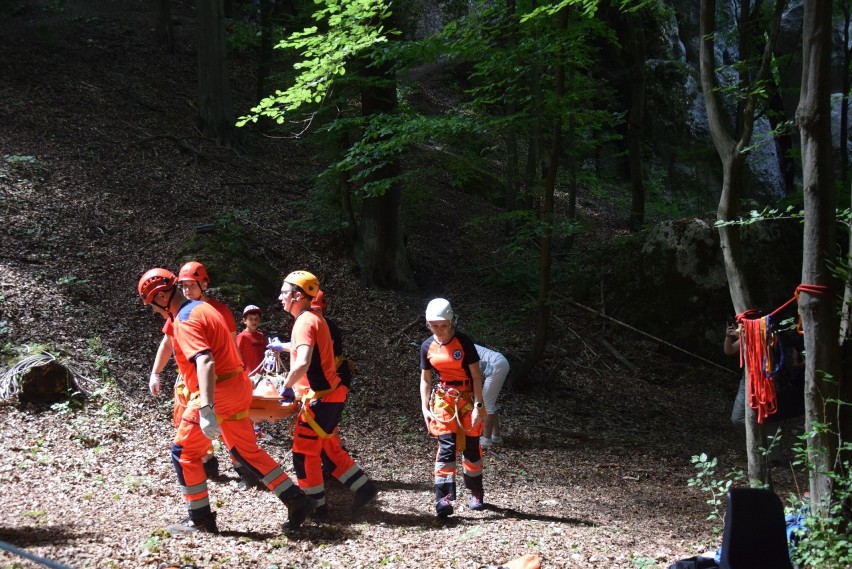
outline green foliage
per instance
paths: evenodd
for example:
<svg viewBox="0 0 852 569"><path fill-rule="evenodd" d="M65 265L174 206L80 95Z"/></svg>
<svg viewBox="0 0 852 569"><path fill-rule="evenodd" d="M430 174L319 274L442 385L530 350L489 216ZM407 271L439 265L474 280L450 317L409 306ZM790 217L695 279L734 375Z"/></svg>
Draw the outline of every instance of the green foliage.
<svg viewBox="0 0 852 569"><path fill-rule="evenodd" d="M537 285L537 281L531 281L530 274L536 274L538 261L536 256L530 254L530 248L540 241L544 233L545 223L529 210L515 210L495 215L491 214L470 220L467 225L471 231L476 229L481 225L503 224L512 227L508 240L502 245L503 251L500 257L502 261L498 266L483 266L476 269L482 284L522 291L526 294L536 295L536 288L531 288L531 284ZM553 239L556 244L582 231L583 225L575 220L561 218L555 220L553 226ZM558 265L553 271L559 271ZM504 319L502 326L507 324Z"/></svg>
<svg viewBox="0 0 852 569"><path fill-rule="evenodd" d="M90 282L86 279L81 279L72 273L70 273L61 277L57 280L57 284L63 287L72 288L78 286L86 285Z"/></svg>
<svg viewBox="0 0 852 569"><path fill-rule="evenodd" d="M234 210L223 214L217 218L210 231L202 233L195 233L185 242L181 244L179 255L183 263L195 259L205 265L215 289L210 289L215 295L224 296L228 301L239 306L251 303L262 305L269 299L276 298L279 275L262 254L262 245L253 240L250 234L252 220L248 218L248 212L241 210Z"/></svg>
<svg viewBox="0 0 852 569"><path fill-rule="evenodd" d="M800 540L793 552L793 558L800 566L816 569L829 569L852 566L852 535L849 530L852 526L852 511L848 508L852 501L852 464L847 458L838 461L833 471L826 474L830 480L832 492L826 516L817 516L805 503L804 510L807 514L804 525L807 529L798 536ZM796 459L794 464L805 467L814 475L814 466L809 457L806 443L812 435L807 432L795 448ZM852 457L852 443L846 442L839 448L840 456ZM825 424L813 423L813 432L825 432L829 429ZM802 502L797 499L792 501L796 510L802 510Z"/></svg>
<svg viewBox="0 0 852 569"><path fill-rule="evenodd" d="M87 338L87 351L89 356L93 358L96 371L106 386L114 383L110 375L109 366L113 360L111 350L104 345L102 339L98 336Z"/></svg>
<svg viewBox="0 0 852 569"><path fill-rule="evenodd" d="M162 537L157 535L152 535L142 540L139 546L140 551L144 554L156 554L161 552L164 543Z"/></svg>
<svg viewBox="0 0 852 569"><path fill-rule="evenodd" d="M316 24L294 33L278 44L275 48L299 51L302 59L293 66L299 73L295 79L295 83L285 91L278 90L271 96L264 99L245 116L239 118L236 126L244 126L248 121L255 122L262 116L268 117L280 125L284 123L286 114L294 111L305 105L318 105L326 98L336 77L346 74L346 63L363 55L377 43L387 42L387 34L394 32L385 30L382 23L391 15L385 0L325 0L313 15Z"/></svg>
<svg viewBox="0 0 852 569"><path fill-rule="evenodd" d="M714 225L717 227L750 225L755 223L772 220L789 219L798 219L804 222L804 211L792 205L790 205L783 209L772 207L764 207L762 211L754 210L750 211L747 218L742 218L734 220L717 220ZM847 217L849 212L846 212Z"/></svg>
<svg viewBox="0 0 852 569"><path fill-rule="evenodd" d="M66 0L48 0L44 5L42 9L46 12L53 13L64 12L66 5Z"/></svg>
<svg viewBox="0 0 852 569"><path fill-rule="evenodd" d="M815 515L807 501L795 496L790 499L791 507L787 513L805 513L805 530L797 533L798 542L793 552L793 559L799 566L811 569L829 569L852 566L852 535L849 530L852 526L852 511L848 508L852 500L852 463L847 457L852 456L852 443L844 442L838 450L839 459L831 473L817 473L806 443L815 435L830 432L829 426L821 423L813 423L811 431L802 435L793 450L796 457L792 464L797 467L805 467L811 475L824 474L829 478L831 485L831 497L824 516ZM711 508L710 520L723 520L722 512L723 498L733 483L744 480L747 476L740 470L733 470L721 478L716 475L718 460L703 454L690 458L698 474L687 482L690 487L697 487L709 495L707 502ZM764 456L771 449L760 449Z"/></svg>
<svg viewBox="0 0 852 569"><path fill-rule="evenodd" d="M414 430L407 416L400 415L397 418L396 422L398 429L402 431L402 438L407 442L412 442L419 438L419 435L415 428Z"/></svg>
<svg viewBox="0 0 852 569"><path fill-rule="evenodd" d="M38 510L32 510L28 511L21 512L21 516L27 519L37 527L43 527L47 525L48 519L48 515L46 511Z"/></svg>
<svg viewBox="0 0 852 569"><path fill-rule="evenodd" d="M491 346L502 346L509 345L517 339L512 336L522 323L521 320L520 311L505 311L505 307L495 305L491 306L486 305L478 307L461 322L460 327L474 338L480 344ZM484 268L479 272L484 276L492 272L499 272L500 268Z"/></svg>
<svg viewBox="0 0 852 569"><path fill-rule="evenodd" d="M655 559L653 558L641 556L631 556L631 561L635 569L658 569L660 566L657 564Z"/></svg>
<svg viewBox="0 0 852 569"><path fill-rule="evenodd" d="M565 8L572 7L577 7L582 11L584 16L590 17L594 15L597 9L598 4L598 0L560 0L549 4L545 4L534 9L530 12L521 16L521 22L525 22L536 18L551 17L556 15Z"/></svg>
<svg viewBox="0 0 852 569"><path fill-rule="evenodd" d="M688 480L688 487L696 487L708 495L706 502L710 507L710 513L706 519L724 522L723 507L727 492L734 483L744 480L747 476L740 470L735 468L720 478L717 474L718 458L710 458L703 452L701 455L692 455L691 462L697 471L695 477ZM723 525L717 528L719 532L723 529Z"/></svg>
<svg viewBox="0 0 852 569"><path fill-rule="evenodd" d="M488 126L469 116L452 113L445 115L429 116L393 114L379 114L366 118L342 120L335 125L336 129L361 128L362 136L345 153L341 160L333 167L336 173L348 173L351 182L359 185L358 193L365 197L382 195L394 183L400 181L401 177L390 177L375 179L375 175L414 146L427 143L438 144L477 134L484 137ZM456 177L456 182L460 185L463 179ZM463 172L459 167L456 172Z"/></svg>
<svg viewBox="0 0 852 569"><path fill-rule="evenodd" d="M228 31L226 39L226 45L229 53L240 53L255 49L260 47L261 31L257 24L252 22L236 21L232 25Z"/></svg>

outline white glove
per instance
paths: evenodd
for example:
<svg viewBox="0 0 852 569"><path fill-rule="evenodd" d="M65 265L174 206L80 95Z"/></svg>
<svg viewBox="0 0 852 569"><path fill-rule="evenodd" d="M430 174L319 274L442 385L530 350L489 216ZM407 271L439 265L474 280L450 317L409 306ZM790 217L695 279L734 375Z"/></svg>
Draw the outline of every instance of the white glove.
<svg viewBox="0 0 852 569"><path fill-rule="evenodd" d="M200 426L205 436L213 441L221 435L221 428L218 423L213 407L209 405L205 405L199 409L200 421Z"/></svg>
<svg viewBox="0 0 852 569"><path fill-rule="evenodd" d="M285 349L285 343L281 341L278 337L268 339L268 343L266 347L267 350L271 350L275 352L282 353Z"/></svg>
<svg viewBox="0 0 852 569"><path fill-rule="evenodd" d="M151 372L149 380L149 390L153 396L158 396L161 390L160 381L160 374L155 372Z"/></svg>

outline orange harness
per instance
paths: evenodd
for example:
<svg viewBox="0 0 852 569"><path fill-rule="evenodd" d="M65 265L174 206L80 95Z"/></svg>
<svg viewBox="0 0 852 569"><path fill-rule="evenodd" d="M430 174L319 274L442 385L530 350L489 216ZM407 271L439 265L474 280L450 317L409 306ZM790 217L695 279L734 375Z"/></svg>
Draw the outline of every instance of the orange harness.
<svg viewBox="0 0 852 569"><path fill-rule="evenodd" d="M464 435L456 438L456 448L458 452L463 452L466 447L466 438L470 431L465 429L461 418L473 409L473 392L469 390L461 391L453 387L437 385L432 392L430 400L430 407L436 422L447 424L455 422L456 426L456 432ZM436 410L452 416L448 420L442 420Z"/></svg>

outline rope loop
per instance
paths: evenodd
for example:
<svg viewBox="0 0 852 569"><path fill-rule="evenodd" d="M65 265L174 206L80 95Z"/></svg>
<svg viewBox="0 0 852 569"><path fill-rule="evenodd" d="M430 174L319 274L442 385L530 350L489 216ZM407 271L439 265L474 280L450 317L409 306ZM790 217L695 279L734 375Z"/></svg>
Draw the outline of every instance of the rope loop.
<svg viewBox="0 0 852 569"><path fill-rule="evenodd" d="M747 363L747 399L750 407L757 411L757 423L763 423L766 418L777 411L777 397L772 377L783 366L784 358L777 335L773 329L772 324L777 315L794 303L798 303L800 294L828 295L832 289L828 286L801 283L797 286L793 297L764 317L757 309L748 309L736 315L736 321L739 325L740 340L740 367ZM803 333L800 316L797 320L797 330L799 334Z"/></svg>

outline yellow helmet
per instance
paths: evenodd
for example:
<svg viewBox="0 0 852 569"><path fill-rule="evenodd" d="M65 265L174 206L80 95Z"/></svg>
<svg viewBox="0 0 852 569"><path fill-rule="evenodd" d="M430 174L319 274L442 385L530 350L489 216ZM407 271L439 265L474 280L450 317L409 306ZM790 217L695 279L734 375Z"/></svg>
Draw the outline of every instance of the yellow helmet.
<svg viewBox="0 0 852 569"><path fill-rule="evenodd" d="M319 282L316 276L307 271L298 270L292 272L284 278L284 282L297 286L303 290L309 297L315 297L320 288Z"/></svg>

